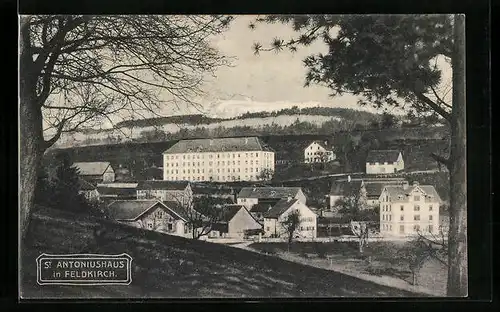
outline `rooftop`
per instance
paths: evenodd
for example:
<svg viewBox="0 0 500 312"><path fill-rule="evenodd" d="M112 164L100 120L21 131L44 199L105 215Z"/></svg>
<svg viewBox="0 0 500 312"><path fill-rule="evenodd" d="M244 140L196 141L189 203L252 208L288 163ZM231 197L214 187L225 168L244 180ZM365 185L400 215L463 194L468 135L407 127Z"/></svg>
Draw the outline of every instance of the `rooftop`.
<svg viewBox="0 0 500 312"><path fill-rule="evenodd" d="M185 216L180 209L182 209L177 203L171 202L163 202L156 200L151 200L122 200L114 201L107 206L107 211L110 217L116 220L136 220L140 216L150 209L159 205L161 207L171 212L171 216L178 219L182 218L182 219L186 220Z"/></svg>
<svg viewBox="0 0 500 312"><path fill-rule="evenodd" d="M362 184L362 180L351 180L350 182L346 181L333 181L331 187L330 191L330 195L337 196L345 196L359 192Z"/></svg>
<svg viewBox="0 0 500 312"><path fill-rule="evenodd" d="M128 187L129 188L121 187L110 187L102 186L98 185L97 188L98 193L102 196L107 196L128 197L136 197L136 190L137 189Z"/></svg>
<svg viewBox="0 0 500 312"><path fill-rule="evenodd" d="M108 162L76 162L71 166L78 169L80 175L102 175L110 165L110 163Z"/></svg>
<svg viewBox="0 0 500 312"><path fill-rule="evenodd" d="M299 200L295 199L289 199L291 200L285 199L281 199L283 200L278 201L271 209L264 214L264 217L267 218L276 219L280 216L285 212Z"/></svg>
<svg viewBox="0 0 500 312"><path fill-rule="evenodd" d="M200 139L180 140L164 152L164 154L185 153L222 152L243 151L273 151L271 148L261 142L258 137L233 137L231 138L222 138Z"/></svg>
<svg viewBox="0 0 500 312"><path fill-rule="evenodd" d="M400 152L401 151L395 150L370 150L368 154L366 161L366 162L373 163L377 162L380 163L388 162L391 163L396 162L399 156Z"/></svg>
<svg viewBox="0 0 500 312"><path fill-rule="evenodd" d="M407 187L401 186L389 185L384 187L388 192L391 199L397 199L394 201L403 202L409 202L409 194L416 190L420 190L425 194L424 198L425 202L437 202L435 201L441 202L441 199L434 186L430 185L411 185Z"/></svg>
<svg viewBox="0 0 500 312"><path fill-rule="evenodd" d="M269 211L272 207L272 205L267 203L260 203L253 205L250 210L250 212L257 213L263 213Z"/></svg>

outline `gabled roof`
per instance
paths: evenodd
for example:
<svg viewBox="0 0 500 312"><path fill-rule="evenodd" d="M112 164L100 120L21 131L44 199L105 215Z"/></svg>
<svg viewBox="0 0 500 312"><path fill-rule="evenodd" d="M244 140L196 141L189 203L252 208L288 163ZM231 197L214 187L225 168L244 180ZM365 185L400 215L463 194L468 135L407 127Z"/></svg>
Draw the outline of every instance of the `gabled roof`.
<svg viewBox="0 0 500 312"><path fill-rule="evenodd" d="M234 189L228 188L210 187L193 185L192 188L194 194L203 194L214 195L212 194L218 195L222 195L224 194L229 195L233 195L234 191L232 190Z"/></svg>
<svg viewBox="0 0 500 312"><path fill-rule="evenodd" d="M373 163L377 162L380 163L388 162L391 163L396 162L399 156L400 152L401 151L395 150L370 150L368 154L366 161L366 162Z"/></svg>
<svg viewBox="0 0 500 312"><path fill-rule="evenodd" d="M281 199L289 197L294 197L301 191L301 187L245 187L241 189L238 195L238 198L277 198Z"/></svg>
<svg viewBox="0 0 500 312"><path fill-rule="evenodd" d="M315 140L315 141L307 143L307 145L305 145L303 149L306 149L307 148L314 143L317 143L319 145L323 148L327 150L331 150L331 147L328 147L328 146L324 144L324 142L319 140Z"/></svg>
<svg viewBox="0 0 500 312"><path fill-rule="evenodd" d="M169 208L180 217L185 220L187 221L189 218L188 214L185 207L182 206L179 202L173 201L163 201L163 204Z"/></svg>
<svg viewBox="0 0 500 312"><path fill-rule="evenodd" d="M81 178L79 178L78 181L79 185L79 189L82 191L91 191L96 189L96 186L89 182Z"/></svg>
<svg viewBox="0 0 500 312"><path fill-rule="evenodd" d="M102 175L107 169L110 165L110 163L108 162L76 162L71 166L78 169L80 175Z"/></svg>
<svg viewBox="0 0 500 312"><path fill-rule="evenodd" d="M241 209L245 209L246 210L242 205L225 205L223 209L223 213L221 219L222 222L227 222L231 221L234 217Z"/></svg>
<svg viewBox="0 0 500 312"><path fill-rule="evenodd" d="M264 213L268 211L272 208L272 205L267 203L260 203L253 205L250 210L250 212L257 213Z"/></svg>
<svg viewBox="0 0 500 312"><path fill-rule="evenodd" d="M401 179L397 180L396 179L392 180L372 180L366 181L365 179L364 183L365 189L368 197L377 197L381 194L384 187L384 186L389 185L402 185L404 182L409 183L404 180L405 179Z"/></svg>
<svg viewBox="0 0 500 312"><path fill-rule="evenodd" d="M140 181L135 189L140 190L185 190L189 183L188 181L174 181L154 180L148 180L144 181Z"/></svg>
<svg viewBox="0 0 500 312"><path fill-rule="evenodd" d="M108 205L107 210L110 217L116 220L126 220L133 221L138 219L142 215L154 207L160 206L170 212L171 216L178 219L182 219L186 220L183 216L176 212L171 203L167 205L157 200L117 200L119 201L114 201Z"/></svg>
<svg viewBox="0 0 500 312"><path fill-rule="evenodd" d="M211 152L253 151L271 151L273 150L261 142L258 137L234 137L230 138L223 138L201 139L180 140L163 153L166 154L182 153Z"/></svg>
<svg viewBox="0 0 500 312"><path fill-rule="evenodd" d="M425 193L425 197L424 198L425 202L437 202L435 201L441 202L441 199L434 186L430 185L414 185L408 186L406 189L402 186L398 186L390 185L383 188L387 190L392 201L403 202L409 202L409 197L408 195L412 193L415 189L418 189Z"/></svg>
<svg viewBox="0 0 500 312"><path fill-rule="evenodd" d="M345 196L349 194L353 194L360 191L361 186L363 181L359 180L351 180L350 182L346 181L333 181L331 187L330 191L330 195L335 196Z"/></svg>
<svg viewBox="0 0 500 312"><path fill-rule="evenodd" d="M102 196L108 196L127 197L135 197L137 193L135 188L112 187L101 186L98 186L97 189L98 193Z"/></svg>
<svg viewBox="0 0 500 312"><path fill-rule="evenodd" d="M264 218L268 218L275 219L279 218L280 216L296 203L299 201L296 199L287 200L289 199L283 199L279 201L271 208L271 209L264 214Z"/></svg>
<svg viewBox="0 0 500 312"><path fill-rule="evenodd" d="M107 211L111 218L118 220L135 220L141 215L149 209L161 203L157 200L120 200L118 201L114 201L107 206Z"/></svg>

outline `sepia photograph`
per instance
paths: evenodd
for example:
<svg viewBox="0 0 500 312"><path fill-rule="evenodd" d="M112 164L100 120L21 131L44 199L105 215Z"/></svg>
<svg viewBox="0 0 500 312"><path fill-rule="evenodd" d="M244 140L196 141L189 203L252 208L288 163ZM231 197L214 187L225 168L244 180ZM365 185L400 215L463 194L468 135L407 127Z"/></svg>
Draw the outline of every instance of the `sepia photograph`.
<svg viewBox="0 0 500 312"><path fill-rule="evenodd" d="M465 14L321 14L305 15L19 15L19 159L19 298L24 299L90 299L317 298L468 297L467 220L467 179Z"/></svg>

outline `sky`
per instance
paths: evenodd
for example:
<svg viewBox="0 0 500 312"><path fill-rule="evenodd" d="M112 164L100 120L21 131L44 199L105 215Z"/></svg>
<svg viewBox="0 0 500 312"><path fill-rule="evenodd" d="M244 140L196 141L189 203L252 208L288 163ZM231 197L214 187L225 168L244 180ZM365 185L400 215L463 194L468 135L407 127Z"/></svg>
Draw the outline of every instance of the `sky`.
<svg viewBox="0 0 500 312"><path fill-rule="evenodd" d="M294 53L284 50L278 53L272 52L262 52L258 55L253 54L252 44L257 41L264 46L272 41L276 37L287 40L296 34L289 25L279 24L257 24L254 31L247 26L255 19L256 15L239 15L231 24L229 30L214 39L212 44L223 54L232 58L232 67L220 67L216 72L216 78L209 77L202 88L208 94L205 98L198 100L203 108L187 108L182 106L178 109L167 108L160 114L173 115L189 113L204 113L208 115L222 117L230 117L250 111L277 110L295 105L302 107L321 106L360 109L376 112L372 107L360 107L357 103L358 97L351 95L330 97L328 88L316 85L304 87L305 77L307 71L302 61L308 55L327 52L327 47L320 39L307 47L300 47L298 51ZM450 73L445 70L445 81L449 80ZM390 108L389 112L397 114L401 112ZM440 63L446 65L442 59Z"/></svg>

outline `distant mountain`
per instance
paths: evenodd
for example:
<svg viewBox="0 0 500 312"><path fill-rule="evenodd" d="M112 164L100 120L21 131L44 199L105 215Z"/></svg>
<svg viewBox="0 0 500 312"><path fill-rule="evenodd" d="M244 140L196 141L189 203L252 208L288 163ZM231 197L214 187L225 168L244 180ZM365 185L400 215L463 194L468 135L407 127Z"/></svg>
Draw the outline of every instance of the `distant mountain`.
<svg viewBox="0 0 500 312"><path fill-rule="evenodd" d="M362 123L377 119L379 115L364 111L344 108L314 107L299 108L295 106L291 108L285 108L280 110L274 111L248 112L232 118L223 118L209 117L202 114L197 114L173 116L149 118L145 119L123 121L116 124L115 128L145 127L160 126L170 124L182 124L195 126L198 125L207 125L224 121L239 120L255 118L260 118L284 116L306 115L309 116L320 116L335 117L346 120L351 120Z"/></svg>

